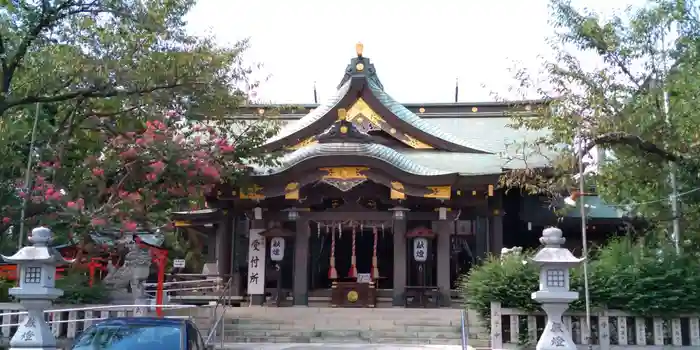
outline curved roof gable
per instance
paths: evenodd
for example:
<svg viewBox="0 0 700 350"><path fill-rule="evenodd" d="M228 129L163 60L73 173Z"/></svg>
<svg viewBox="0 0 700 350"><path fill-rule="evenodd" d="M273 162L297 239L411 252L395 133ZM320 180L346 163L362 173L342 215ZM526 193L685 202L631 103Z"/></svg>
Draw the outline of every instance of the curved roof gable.
<svg viewBox="0 0 700 350"><path fill-rule="evenodd" d="M375 112L387 122L380 128L401 141L410 145L423 145L415 148L434 148L442 150L457 152L489 154L494 152L473 147L466 141L443 131L418 116L397 102L386 93L373 65L368 58L364 57L360 51L347 67L343 78L334 97L327 101L299 120L292 123L285 127L265 144L266 148L278 149L283 147L301 143L305 146L305 141L321 132L337 120L339 109L350 109L359 101L366 103Z"/></svg>
<svg viewBox="0 0 700 350"><path fill-rule="evenodd" d="M319 157L358 156L372 158L379 160L392 166L408 174L422 176L431 176L455 174L454 172L432 169L421 165L414 162L403 154L383 145L371 143L320 143L310 145L285 155L279 160L280 165L270 168L258 168L254 169L254 175L273 175L281 173L307 160Z"/></svg>

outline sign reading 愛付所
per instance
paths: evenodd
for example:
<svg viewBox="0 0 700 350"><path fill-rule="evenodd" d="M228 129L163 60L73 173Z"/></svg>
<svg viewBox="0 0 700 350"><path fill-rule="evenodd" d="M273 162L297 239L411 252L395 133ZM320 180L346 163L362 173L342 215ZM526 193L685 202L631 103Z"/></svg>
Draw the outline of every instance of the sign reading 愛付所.
<svg viewBox="0 0 700 350"><path fill-rule="evenodd" d="M248 294L264 294L265 276L265 261L266 257L265 240L266 239L259 234L265 230L263 229L249 229L248 268L247 291Z"/></svg>

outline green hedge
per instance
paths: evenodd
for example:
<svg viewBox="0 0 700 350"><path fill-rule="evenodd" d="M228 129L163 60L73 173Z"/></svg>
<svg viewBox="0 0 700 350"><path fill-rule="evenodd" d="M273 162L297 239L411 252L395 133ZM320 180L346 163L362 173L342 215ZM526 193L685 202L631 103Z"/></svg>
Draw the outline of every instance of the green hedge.
<svg viewBox="0 0 700 350"><path fill-rule="evenodd" d="M599 249L591 253L591 260L589 264L589 289L592 307L597 307L622 310L640 316L673 316L686 313L700 313L700 259L700 254L689 244L680 255L675 253L673 246L666 244L635 242L627 238L611 240ZM497 300L505 307L534 311L540 308L531 298L531 293L539 288L539 269L532 263L523 264L523 260L529 260L533 252L526 252L520 256L507 256L502 260L497 257L489 257L485 262L471 270L460 282L461 292L469 307L477 311L490 324L490 303ZM582 310L584 306L583 279L582 268L572 270L571 289L580 291L580 298L571 305L573 310Z"/></svg>

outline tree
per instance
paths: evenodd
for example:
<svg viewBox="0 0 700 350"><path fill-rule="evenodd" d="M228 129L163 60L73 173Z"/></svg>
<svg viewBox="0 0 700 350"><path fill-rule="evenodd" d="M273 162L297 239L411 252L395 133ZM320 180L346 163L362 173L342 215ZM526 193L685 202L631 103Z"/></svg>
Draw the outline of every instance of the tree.
<svg viewBox="0 0 700 350"><path fill-rule="evenodd" d="M220 181L236 184L245 176L246 170L241 164L273 162L275 154L261 154L256 148L275 131L276 125L268 121L245 122L226 118L248 100L248 92L258 84L247 79L254 67L245 66L241 56L249 44L245 40L229 47L217 45L213 37L192 36L186 32L184 17L195 3L191 0L156 1L98 0L0 0L0 151L4 155L0 170L0 233L19 223L22 196L28 197L27 217L30 224L51 223L56 228L67 225L78 234L93 226L117 224L127 230L137 223L141 226L159 226L169 211L184 200L194 199ZM30 137L35 114L38 118L34 169L37 182L31 185L31 193L22 193ZM166 195L152 192L166 188L171 191ZM184 160L189 160L192 167L184 171Z"/></svg>
<svg viewBox="0 0 700 350"><path fill-rule="evenodd" d="M553 0L551 6L556 36L553 44L558 58L545 64L545 85L523 70L517 73L523 90L536 90L540 97L551 99L551 105L533 118L514 115L514 126L549 131L547 135L527 145L519 145L531 150L528 154L539 153L550 158L553 164L551 169L530 169L510 172L501 179L503 185L556 196L576 186L572 177L578 170L575 152L569 147L576 138L587 153L596 146L611 157L599 164L599 172L592 176L596 191L609 203L624 205L664 229L672 218L667 200L671 190L668 184L669 162L676 163L682 206L682 219L688 233L700 226L700 193L693 191L699 187L700 159L700 133L696 130L700 119L698 95L700 90L700 26L695 1L656 0L642 8L628 11L604 21L594 13L577 10L567 0ZM670 92L669 123L665 117L664 90ZM580 59L581 55L599 64L595 69L586 69Z"/></svg>

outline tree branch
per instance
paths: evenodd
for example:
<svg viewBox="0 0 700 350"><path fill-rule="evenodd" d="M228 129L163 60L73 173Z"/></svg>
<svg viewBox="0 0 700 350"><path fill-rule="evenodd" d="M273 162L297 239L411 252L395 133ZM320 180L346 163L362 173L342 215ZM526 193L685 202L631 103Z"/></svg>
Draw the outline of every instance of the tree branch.
<svg viewBox="0 0 700 350"><path fill-rule="evenodd" d="M651 142L645 140L638 136L622 132L611 132L599 136L590 141L583 151L586 153L590 152L596 145L626 145L634 147L646 153L656 155L667 161L677 162L685 160L684 156L666 150Z"/></svg>
<svg viewBox="0 0 700 350"><path fill-rule="evenodd" d="M52 96L28 96L12 101L7 101L4 105L0 105L0 116L7 110L13 107L35 103L48 103L65 101L80 97L88 99L91 98L105 98L119 96L139 95L151 93L160 90L173 89L183 84L175 82L163 85L159 85L146 88L129 90L114 88L101 89L98 87L87 88Z"/></svg>

